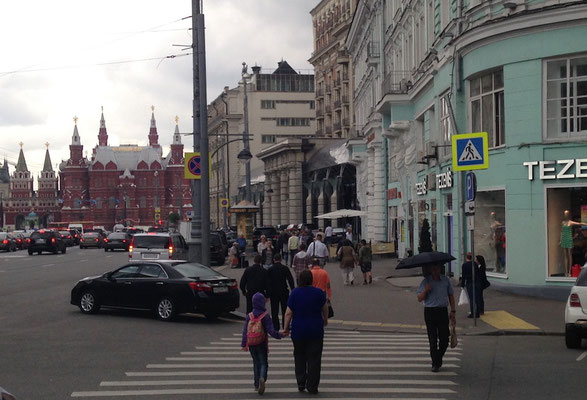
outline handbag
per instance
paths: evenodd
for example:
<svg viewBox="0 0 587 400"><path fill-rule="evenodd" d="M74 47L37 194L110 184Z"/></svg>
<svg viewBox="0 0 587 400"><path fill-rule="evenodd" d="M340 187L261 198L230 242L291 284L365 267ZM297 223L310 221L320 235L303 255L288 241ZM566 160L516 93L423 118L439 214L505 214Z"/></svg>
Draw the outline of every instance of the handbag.
<svg viewBox="0 0 587 400"><path fill-rule="evenodd" d="M468 295L466 291L466 289L462 288L461 291L459 298L458 305L460 306L469 304L469 300Z"/></svg>
<svg viewBox="0 0 587 400"><path fill-rule="evenodd" d="M334 313L330 300L327 300L328 310L328 318L332 318L334 315Z"/></svg>
<svg viewBox="0 0 587 400"><path fill-rule="evenodd" d="M492 284L486 279L485 279L482 284L482 289L486 289Z"/></svg>
<svg viewBox="0 0 587 400"><path fill-rule="evenodd" d="M456 333L456 326L457 325L451 324L450 329L450 348L455 348L458 344L458 339Z"/></svg>

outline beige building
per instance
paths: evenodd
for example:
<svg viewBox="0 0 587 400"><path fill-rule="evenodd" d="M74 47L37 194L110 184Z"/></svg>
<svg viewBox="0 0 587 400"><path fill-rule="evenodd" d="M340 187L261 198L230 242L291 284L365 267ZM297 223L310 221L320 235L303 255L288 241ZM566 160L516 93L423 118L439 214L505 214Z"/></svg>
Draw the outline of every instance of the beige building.
<svg viewBox="0 0 587 400"><path fill-rule="evenodd" d="M228 198L230 207L245 197L245 168L237 159L237 155L243 148L242 134L245 130L244 117L245 91L244 82L246 82L248 117L249 146L253 157L251 161L251 182L252 202L261 208L256 220L256 225L265 225L272 224L269 187L265 185L266 179L266 166L258 155L266 149L283 140L314 136L316 131L314 81L314 75L310 73L302 73L295 70L285 61L280 61L274 71L265 73L258 65L243 75L238 87L231 89L225 88L224 92L211 103L208 108L210 145L210 153L213 154L210 181L211 207L211 220L216 226L235 225L235 218L228 216L224 221L224 214L228 214L219 203L219 199ZM295 172L302 180L301 161ZM289 223L285 221L276 223Z"/></svg>
<svg viewBox="0 0 587 400"><path fill-rule="evenodd" d="M309 61L315 67L317 136L322 136L338 138L348 138L355 137L353 115L353 91L352 62L344 46L346 37L352 21L353 14L357 4L357 0L322 0L311 12L313 22L314 40L314 51Z"/></svg>

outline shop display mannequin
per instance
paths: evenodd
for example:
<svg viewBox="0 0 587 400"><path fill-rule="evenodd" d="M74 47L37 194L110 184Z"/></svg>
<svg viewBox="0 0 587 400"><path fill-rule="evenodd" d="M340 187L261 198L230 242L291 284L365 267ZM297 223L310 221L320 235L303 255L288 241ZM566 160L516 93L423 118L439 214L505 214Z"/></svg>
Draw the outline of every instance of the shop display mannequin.
<svg viewBox="0 0 587 400"><path fill-rule="evenodd" d="M565 276L570 276L572 264L572 253L571 253L573 246L573 226L584 226L587 225L579 222L572 221L570 218L570 211L565 209L564 214L564 218L561 224L561 230L560 245L562 249L563 255L563 261L565 269Z"/></svg>
<svg viewBox="0 0 587 400"><path fill-rule="evenodd" d="M501 222L496 219L496 214L493 210L490 214L490 226L492 233L493 246L495 251L496 256L495 263L495 272L505 272L505 228Z"/></svg>

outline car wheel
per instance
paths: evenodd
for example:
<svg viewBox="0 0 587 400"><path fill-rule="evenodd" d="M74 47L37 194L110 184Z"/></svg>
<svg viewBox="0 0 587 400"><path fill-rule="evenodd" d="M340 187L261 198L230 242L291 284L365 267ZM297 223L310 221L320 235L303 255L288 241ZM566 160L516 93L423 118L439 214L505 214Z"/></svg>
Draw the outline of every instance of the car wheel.
<svg viewBox="0 0 587 400"><path fill-rule="evenodd" d="M80 246L80 249L84 249L85 247L84 246Z"/></svg>
<svg viewBox="0 0 587 400"><path fill-rule="evenodd" d="M565 341L567 348L571 349L575 349L581 347L581 337L578 331L578 330L571 326L570 327L566 327L565 332Z"/></svg>
<svg viewBox="0 0 587 400"><path fill-rule="evenodd" d="M88 291L83 292L80 298L79 305L80 310L84 313L89 314L96 314L99 310L100 306L95 295L93 291L88 290Z"/></svg>
<svg viewBox="0 0 587 400"><path fill-rule="evenodd" d="M29 248L28 253L29 255L33 255L33 251L30 249Z"/></svg>
<svg viewBox="0 0 587 400"><path fill-rule="evenodd" d="M37 252L39 256L40 255L42 254L42 251L39 251Z"/></svg>
<svg viewBox="0 0 587 400"><path fill-rule="evenodd" d="M157 318L163 321L169 321L173 319L175 315L176 311L175 304L171 298L167 297L162 297L159 301L156 306L156 312Z"/></svg>

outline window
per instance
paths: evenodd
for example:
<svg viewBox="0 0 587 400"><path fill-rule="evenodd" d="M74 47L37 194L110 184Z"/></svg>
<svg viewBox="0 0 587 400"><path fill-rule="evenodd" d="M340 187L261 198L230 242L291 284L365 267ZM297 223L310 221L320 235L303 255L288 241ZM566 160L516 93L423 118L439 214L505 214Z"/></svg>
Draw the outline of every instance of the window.
<svg viewBox="0 0 587 400"><path fill-rule="evenodd" d="M111 274L111 278L118 279L133 278L135 277L139 267L139 265L134 265L130 266L126 266L118 270Z"/></svg>
<svg viewBox="0 0 587 400"><path fill-rule="evenodd" d="M505 208L505 190L491 190L489 191L478 191L475 200L476 214L474 230L475 246L475 254L483 256L486 262L486 268L487 272L506 274L506 231Z"/></svg>
<svg viewBox="0 0 587 400"><path fill-rule="evenodd" d="M505 145L504 93L503 86L503 71L499 70L476 78L469 81L470 118L471 122L472 132L488 132L489 148Z"/></svg>
<svg viewBox="0 0 587 400"><path fill-rule="evenodd" d="M151 264L146 264L148 265L143 265L141 269L139 274L136 276L139 278L151 278L166 277L165 273L160 266Z"/></svg>
<svg viewBox="0 0 587 400"><path fill-rule="evenodd" d="M308 118L277 118L276 120L277 126L309 126L310 124L310 119Z"/></svg>
<svg viewBox="0 0 587 400"><path fill-rule="evenodd" d="M262 135L262 143L275 143L276 141L276 136L274 135Z"/></svg>
<svg viewBox="0 0 587 400"><path fill-rule="evenodd" d="M546 212L547 218L548 277L561 277L570 276L571 267L576 264L582 266L586 263L587 241L587 187L568 186L547 188L546 192L547 198L547 208Z"/></svg>
<svg viewBox="0 0 587 400"><path fill-rule="evenodd" d="M587 135L587 56L558 60L546 61L546 136L550 139L570 139L574 136Z"/></svg>
<svg viewBox="0 0 587 400"><path fill-rule="evenodd" d="M261 100L261 109L275 109L275 101L273 100Z"/></svg>
<svg viewBox="0 0 587 400"><path fill-rule="evenodd" d="M310 101L309 103L310 109L315 109L315 101Z"/></svg>
<svg viewBox="0 0 587 400"><path fill-rule="evenodd" d="M447 93L440 98L440 132L441 136L440 138L443 145L451 145L452 129L453 131L450 110L450 103L449 94ZM443 157L449 156L450 152L450 147L445 146L438 149L442 151L441 152Z"/></svg>

